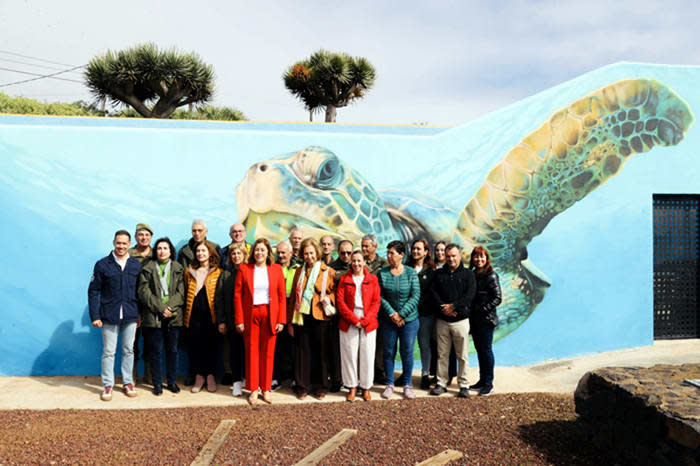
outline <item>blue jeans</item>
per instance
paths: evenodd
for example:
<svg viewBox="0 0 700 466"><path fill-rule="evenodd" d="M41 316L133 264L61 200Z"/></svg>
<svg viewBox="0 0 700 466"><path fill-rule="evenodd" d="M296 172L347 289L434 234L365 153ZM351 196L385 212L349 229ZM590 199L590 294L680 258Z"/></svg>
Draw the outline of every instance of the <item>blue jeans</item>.
<svg viewBox="0 0 700 466"><path fill-rule="evenodd" d="M136 321L129 323L121 323L117 325L104 323L101 330L103 342L103 350L101 364L101 377L103 386L114 386L114 362L118 337L121 336L121 346L122 352L121 369L122 381L124 385L129 384L133 384L133 371L134 355L133 348L137 325Z"/></svg>
<svg viewBox="0 0 700 466"><path fill-rule="evenodd" d="M421 376L428 376L430 373L430 368L432 352L431 351L431 341L434 328L434 323L435 319L434 315L428 315L426 316L419 316L419 327L417 336L420 353L421 365Z"/></svg>
<svg viewBox="0 0 700 466"><path fill-rule="evenodd" d="M472 324L471 331L472 337L477 354L480 376L479 380L484 386L489 388L493 386L495 360L492 348L492 344L494 331L494 327L486 322L482 321Z"/></svg>
<svg viewBox="0 0 700 466"><path fill-rule="evenodd" d="M177 369L177 352L178 340L180 327L169 327L166 321L161 328L143 328L146 354L150 361L152 384L156 387L162 387L162 361L163 343L165 343L166 371L167 385L176 385Z"/></svg>
<svg viewBox="0 0 700 466"><path fill-rule="evenodd" d="M403 371L401 377L404 387L412 385L413 355L413 351L419 326L419 320L417 319L407 323L402 327L398 327L392 322L383 318L380 322L380 331L382 336L382 340L384 359L384 367L386 375L386 385L394 385L394 369L396 354L396 342L399 341L399 350L401 358Z"/></svg>

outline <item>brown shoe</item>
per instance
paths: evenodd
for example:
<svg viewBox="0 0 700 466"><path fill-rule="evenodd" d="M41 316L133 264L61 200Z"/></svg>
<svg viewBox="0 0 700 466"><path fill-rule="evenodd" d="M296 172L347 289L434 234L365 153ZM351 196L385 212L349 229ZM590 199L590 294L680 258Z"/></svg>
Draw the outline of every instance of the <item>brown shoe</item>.
<svg viewBox="0 0 700 466"><path fill-rule="evenodd" d="M370 401L371 399L371 393L370 389L364 389L363 392L363 400L366 401Z"/></svg>
<svg viewBox="0 0 700 466"><path fill-rule="evenodd" d="M356 387L352 387L346 397L346 401L347 401L351 402L355 400L357 392L357 388Z"/></svg>
<svg viewBox="0 0 700 466"><path fill-rule="evenodd" d="M296 395L297 399L302 400L306 398L308 394L308 392L304 391L299 391Z"/></svg>
<svg viewBox="0 0 700 466"><path fill-rule="evenodd" d="M260 403L258 399L258 393L256 389L255 391L251 391L247 399L247 402L251 405L255 405Z"/></svg>
<svg viewBox="0 0 700 466"><path fill-rule="evenodd" d="M205 381L204 377L201 375L196 375L195 381L193 387L192 385L191 391L192 393L196 393L200 392L200 391L204 385Z"/></svg>
<svg viewBox="0 0 700 466"><path fill-rule="evenodd" d="M262 394L262 399L265 403L269 404L273 403L272 402L270 394L270 391L263 391Z"/></svg>
<svg viewBox="0 0 700 466"><path fill-rule="evenodd" d="M207 374L206 381L207 391L212 392L216 392L217 388L215 379L213 375L209 374L208 376Z"/></svg>
<svg viewBox="0 0 700 466"><path fill-rule="evenodd" d="M319 400L323 400L325 397L327 393L324 391L318 391L313 395Z"/></svg>

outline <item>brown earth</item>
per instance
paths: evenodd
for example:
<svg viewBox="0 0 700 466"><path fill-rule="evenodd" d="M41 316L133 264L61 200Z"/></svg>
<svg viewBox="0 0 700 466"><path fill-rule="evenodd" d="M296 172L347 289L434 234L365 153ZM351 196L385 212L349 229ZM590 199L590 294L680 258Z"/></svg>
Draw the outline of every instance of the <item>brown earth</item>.
<svg viewBox="0 0 700 466"><path fill-rule="evenodd" d="M572 395L541 394L509 394L459 399L452 396L389 401L382 400L250 407L246 406L134 410L16 410L0 412L0 464L50 464L73 463L100 464L134 463L143 464L190 464L222 419L236 419L236 423L214 459L213 464L294 464L345 427L359 432L323 461L323 464L415 464L447 449L459 450L465 454L463 458L451 464L557 464L585 465L610 463L586 441L577 420Z"/></svg>

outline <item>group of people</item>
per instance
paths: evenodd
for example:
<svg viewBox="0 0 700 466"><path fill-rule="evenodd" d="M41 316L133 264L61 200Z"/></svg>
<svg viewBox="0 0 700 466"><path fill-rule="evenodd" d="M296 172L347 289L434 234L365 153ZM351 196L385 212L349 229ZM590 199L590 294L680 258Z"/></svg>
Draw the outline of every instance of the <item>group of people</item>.
<svg viewBox="0 0 700 466"><path fill-rule="evenodd" d="M217 367L223 365L234 396L242 396L244 384L250 404L271 403L270 392L288 379L299 400L311 395L321 400L328 393L348 388L347 400L371 400L371 389L376 382L385 385L381 398L391 399L396 387L403 387L403 398L415 399L412 385L413 349L417 338L422 363L421 388L436 396L444 393L455 374L459 385L458 397L469 397L470 388L485 396L493 392L493 332L498 323L496 309L501 301L500 282L490 263L488 251L478 246L471 251L469 267L463 266L461 247L439 241L432 249L424 238L413 241L409 252L402 241L391 241L386 248L386 259L377 254L377 237L364 235L358 250L347 240L304 238L301 229L293 228L288 239L273 246L264 237L247 244L245 226L237 222L230 229L231 243L223 248L208 240L205 221L197 219L192 224L192 238L177 252L171 240L162 236L151 246L154 231L145 223L136 225L135 246L130 248L131 236L125 229L115 232L112 252L96 263L88 291L91 325L101 329L103 342L101 374L103 389L101 400L110 401L114 385L114 359L118 341L121 337L123 392L135 397L134 358L139 334L143 334L144 358L155 396L163 393L162 365L165 358L166 389L178 394L177 373L178 350L183 336L189 359L191 392L216 391ZM478 355L480 379L470 387L467 377L470 332ZM393 378L397 348L402 362L402 376Z"/></svg>

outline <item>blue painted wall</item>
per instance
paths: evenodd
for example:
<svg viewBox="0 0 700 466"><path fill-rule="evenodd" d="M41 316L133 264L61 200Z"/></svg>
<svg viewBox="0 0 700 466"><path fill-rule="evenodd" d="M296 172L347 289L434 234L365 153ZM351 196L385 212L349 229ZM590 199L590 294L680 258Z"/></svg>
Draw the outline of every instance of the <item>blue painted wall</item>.
<svg viewBox="0 0 700 466"><path fill-rule="evenodd" d="M87 287L93 264L110 251L113 231L145 221L155 229L155 236L168 235L176 242L188 239L191 218L206 218L212 240L227 245L229 225L237 220L236 187L252 164L312 145L325 146L354 168L375 188L399 187L433 194L454 209L461 210L491 170L515 144L563 107L597 89L624 78L653 78L672 88L696 111L700 106L700 68L619 64L595 71L524 100L471 123L451 129L415 127L199 122L0 116L0 203L2 255L0 281L0 375L76 375L99 374L100 332L90 326L87 314ZM631 157L618 175L558 216L528 247L531 260L553 281L542 302L519 329L495 344L498 365L527 364L549 359L652 344L652 194L698 192L700 130L692 126L684 140L674 147L661 147Z"/></svg>

